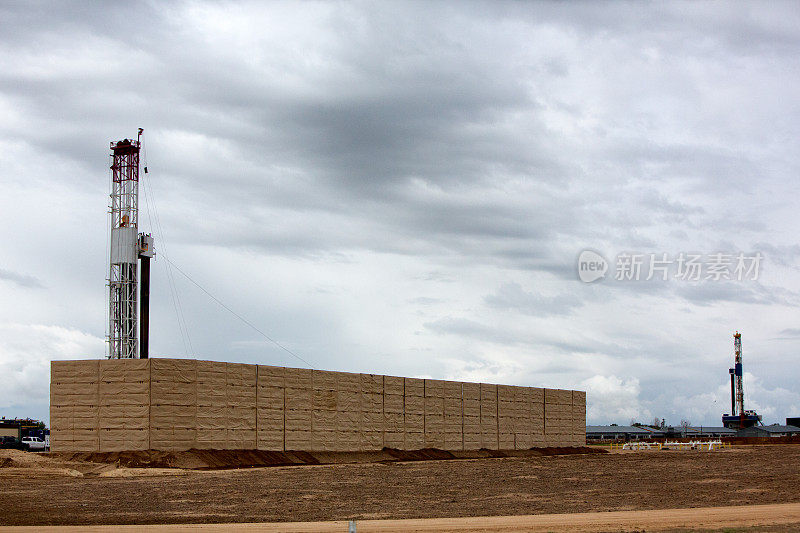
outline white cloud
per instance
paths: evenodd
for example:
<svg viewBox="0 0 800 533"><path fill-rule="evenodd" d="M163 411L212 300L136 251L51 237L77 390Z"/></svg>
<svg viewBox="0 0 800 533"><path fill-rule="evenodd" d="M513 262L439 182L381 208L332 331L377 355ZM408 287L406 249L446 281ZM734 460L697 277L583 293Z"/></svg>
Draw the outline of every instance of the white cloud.
<svg viewBox="0 0 800 533"><path fill-rule="evenodd" d="M765 423L779 422L784 424L787 417L797 416L800 411L800 391L777 386L772 387L758 376L745 372L744 376L745 392L745 408L754 410L763 416Z"/></svg>
<svg viewBox="0 0 800 533"><path fill-rule="evenodd" d="M103 357L105 348L104 339L92 335L78 330L49 325L4 323L0 325L0 409L6 417L21 417L30 416L50 420L47 406L49 402L50 362L54 360L81 359L90 359Z"/></svg>
<svg viewBox="0 0 800 533"><path fill-rule="evenodd" d="M641 405L640 395L641 391L639 380L634 377L624 377L596 375L582 381L579 386L587 391L587 423L606 424L614 422L627 424L632 420L648 422L653 418L651 412Z"/></svg>

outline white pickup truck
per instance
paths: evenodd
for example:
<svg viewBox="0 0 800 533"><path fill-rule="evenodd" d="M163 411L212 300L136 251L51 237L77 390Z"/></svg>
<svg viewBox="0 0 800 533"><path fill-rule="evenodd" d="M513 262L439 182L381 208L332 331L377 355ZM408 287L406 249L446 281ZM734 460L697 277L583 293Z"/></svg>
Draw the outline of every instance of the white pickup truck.
<svg viewBox="0 0 800 533"><path fill-rule="evenodd" d="M46 444L44 440L38 437L22 437L22 443L28 446L28 449L33 451L38 450L45 450Z"/></svg>

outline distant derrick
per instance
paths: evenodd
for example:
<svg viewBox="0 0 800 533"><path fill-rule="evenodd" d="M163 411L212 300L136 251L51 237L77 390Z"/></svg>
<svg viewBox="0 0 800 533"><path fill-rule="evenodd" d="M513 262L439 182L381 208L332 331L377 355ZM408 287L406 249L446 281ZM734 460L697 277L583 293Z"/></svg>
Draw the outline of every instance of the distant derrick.
<svg viewBox="0 0 800 533"><path fill-rule="evenodd" d="M741 338L741 334L737 331L734 335L734 340L735 362L734 368L729 369L729 373L731 378L731 414L723 414L722 422L725 427L735 429L739 429L754 426L761 422L762 417L752 410L748 411L744 409L743 374Z"/></svg>

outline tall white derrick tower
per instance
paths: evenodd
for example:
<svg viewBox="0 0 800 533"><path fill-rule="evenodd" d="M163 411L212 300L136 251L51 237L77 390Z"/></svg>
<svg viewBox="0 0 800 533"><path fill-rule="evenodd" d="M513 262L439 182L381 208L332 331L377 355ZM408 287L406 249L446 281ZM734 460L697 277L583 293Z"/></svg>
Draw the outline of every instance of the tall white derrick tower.
<svg viewBox="0 0 800 533"><path fill-rule="evenodd" d="M109 352L108 357L112 359L147 358L149 316L149 259L154 255L153 240L149 234L138 234L139 172L139 160L142 131L140 127L136 140L124 139L110 144L112 163L112 186L110 211L111 219L111 230L110 265L108 282L109 290L109 332L108 336ZM138 269L138 259L142 259L143 290L142 299L142 346L141 352L137 333Z"/></svg>

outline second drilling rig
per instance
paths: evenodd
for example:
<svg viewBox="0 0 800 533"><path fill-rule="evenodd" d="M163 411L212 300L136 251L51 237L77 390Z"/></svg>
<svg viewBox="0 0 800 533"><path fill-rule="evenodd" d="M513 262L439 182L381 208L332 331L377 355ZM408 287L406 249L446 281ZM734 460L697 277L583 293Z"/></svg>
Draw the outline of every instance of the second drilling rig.
<svg viewBox="0 0 800 533"><path fill-rule="evenodd" d="M722 422L724 426L733 429L742 429L756 425L761 422L762 417L752 410L744 410L743 376L742 354L741 341L741 334L737 331L734 335L734 341L735 363L734 368L729 369L731 384L731 413L722 415Z"/></svg>

